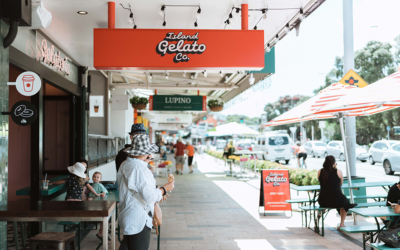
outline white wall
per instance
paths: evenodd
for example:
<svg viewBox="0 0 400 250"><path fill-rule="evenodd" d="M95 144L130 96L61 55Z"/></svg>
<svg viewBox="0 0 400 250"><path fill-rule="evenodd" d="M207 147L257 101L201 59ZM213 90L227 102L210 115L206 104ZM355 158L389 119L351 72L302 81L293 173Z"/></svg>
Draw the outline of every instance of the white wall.
<svg viewBox="0 0 400 250"><path fill-rule="evenodd" d="M133 115L134 111L131 105L128 100L128 110L117 110L111 109L111 118L110 122L111 128L111 136L124 138L124 139L129 141L128 132L130 132L132 124L133 124ZM116 89L111 92L112 95L123 95L125 94L125 90L123 89ZM111 99L112 101L112 96Z"/></svg>
<svg viewBox="0 0 400 250"><path fill-rule="evenodd" d="M90 183L93 183L92 178L94 172L100 172L102 175L102 181L111 181L115 182L116 180L116 173L117 175L115 161L112 161L112 162L102 165L96 168L91 168L89 171Z"/></svg>

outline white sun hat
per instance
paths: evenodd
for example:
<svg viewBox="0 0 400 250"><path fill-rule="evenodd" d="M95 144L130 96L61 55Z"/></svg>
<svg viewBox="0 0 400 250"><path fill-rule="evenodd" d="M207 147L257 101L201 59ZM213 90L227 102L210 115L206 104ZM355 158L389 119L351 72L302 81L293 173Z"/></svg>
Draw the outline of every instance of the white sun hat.
<svg viewBox="0 0 400 250"><path fill-rule="evenodd" d="M85 178L86 178L85 170L86 170L85 166L81 163L78 162L76 163L72 166L68 167L69 172L78 176L78 177Z"/></svg>

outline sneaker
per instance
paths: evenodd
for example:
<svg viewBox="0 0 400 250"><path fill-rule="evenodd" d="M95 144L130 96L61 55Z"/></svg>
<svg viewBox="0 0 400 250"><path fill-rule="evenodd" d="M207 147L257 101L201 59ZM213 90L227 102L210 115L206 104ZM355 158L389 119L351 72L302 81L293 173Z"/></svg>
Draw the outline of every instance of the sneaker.
<svg viewBox="0 0 400 250"><path fill-rule="evenodd" d="M175 171L176 174L179 174L179 171Z"/></svg>
<svg viewBox="0 0 400 250"><path fill-rule="evenodd" d="M182 175L182 172L180 172L180 175Z"/></svg>
<svg viewBox="0 0 400 250"><path fill-rule="evenodd" d="M193 171L188 172L191 173L193 173Z"/></svg>

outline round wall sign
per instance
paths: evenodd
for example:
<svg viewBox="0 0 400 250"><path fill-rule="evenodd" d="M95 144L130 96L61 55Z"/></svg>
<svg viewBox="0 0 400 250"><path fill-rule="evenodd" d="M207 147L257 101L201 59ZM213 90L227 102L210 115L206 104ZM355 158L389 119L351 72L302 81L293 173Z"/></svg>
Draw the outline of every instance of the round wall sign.
<svg viewBox="0 0 400 250"><path fill-rule="evenodd" d="M25 96L32 96L39 92L41 88L41 79L36 73L28 71L23 73L19 75L16 81L16 85L17 91L21 94Z"/></svg>
<svg viewBox="0 0 400 250"><path fill-rule="evenodd" d="M16 103L15 103L12 108L10 114L13 121L17 124L21 126L26 126L30 125L35 121L37 117L37 112L38 114L36 107L31 102L25 101L20 101Z"/></svg>

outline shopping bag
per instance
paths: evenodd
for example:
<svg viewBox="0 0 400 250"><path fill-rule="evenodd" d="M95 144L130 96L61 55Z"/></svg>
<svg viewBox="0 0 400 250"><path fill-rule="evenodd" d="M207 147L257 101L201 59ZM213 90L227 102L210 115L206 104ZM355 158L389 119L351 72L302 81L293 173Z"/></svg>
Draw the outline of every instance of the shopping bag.
<svg viewBox="0 0 400 250"><path fill-rule="evenodd" d="M195 161L193 165L194 168L198 168L197 161Z"/></svg>
<svg viewBox="0 0 400 250"><path fill-rule="evenodd" d="M399 248L400 246L400 228L395 228L397 229L388 229L385 231L381 231L377 236L379 240L385 243L385 245L394 248Z"/></svg>

